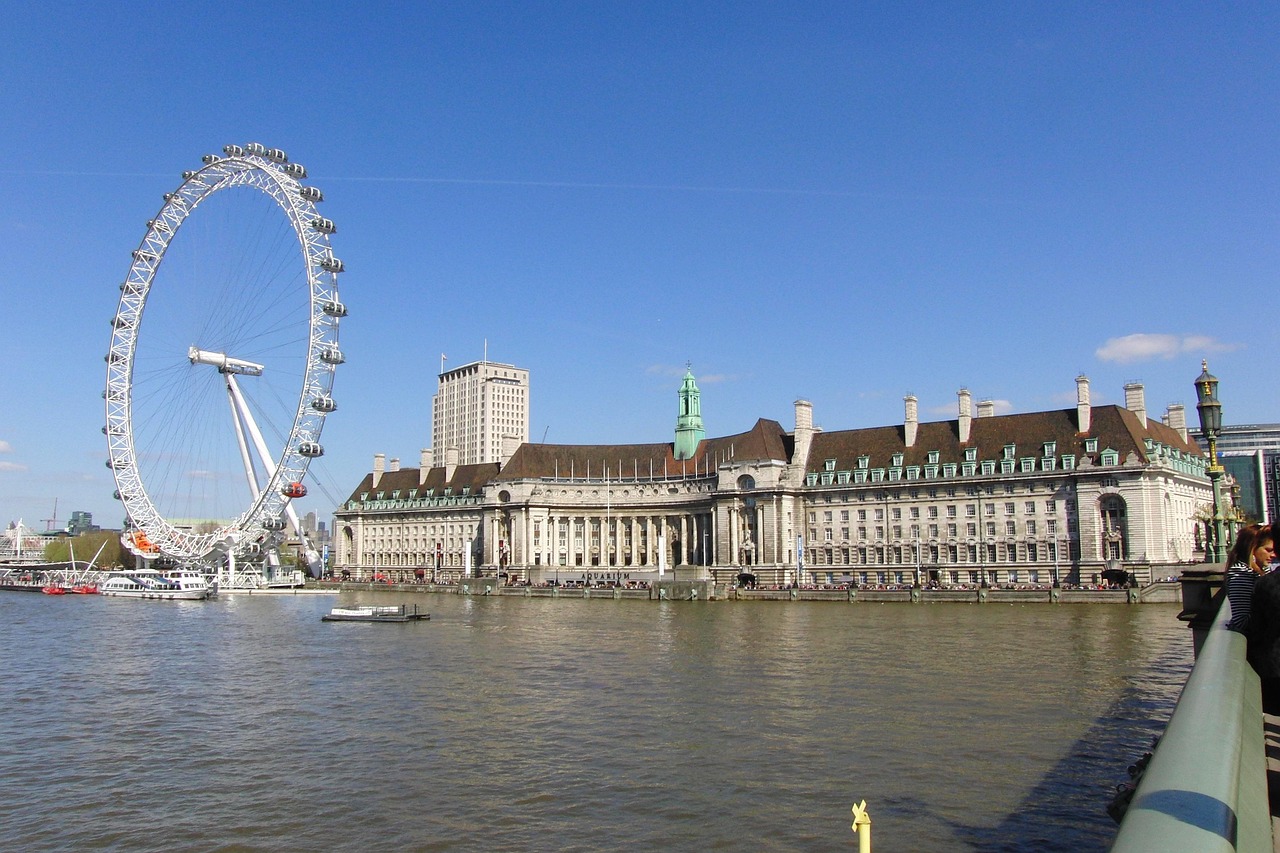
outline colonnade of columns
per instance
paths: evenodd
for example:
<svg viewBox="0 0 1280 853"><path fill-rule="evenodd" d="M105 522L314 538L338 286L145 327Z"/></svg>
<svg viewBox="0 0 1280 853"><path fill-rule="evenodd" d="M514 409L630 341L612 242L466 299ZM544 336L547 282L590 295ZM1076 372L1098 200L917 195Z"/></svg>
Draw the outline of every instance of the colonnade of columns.
<svg viewBox="0 0 1280 853"><path fill-rule="evenodd" d="M504 547L509 549L507 562L524 566L615 567L658 566L663 559L668 566L683 564L711 565L714 561L715 536L713 515L709 512L668 514L628 513L548 513L514 512L507 518L494 518L494 533L487 551L491 552L491 562L497 563ZM665 548L665 557L660 559L659 548Z"/></svg>
<svg viewBox="0 0 1280 853"><path fill-rule="evenodd" d="M721 555L722 563L732 565L753 565L777 559L775 555L767 552L774 549L766 549L762 532L765 528L764 521L764 507L754 502L747 504L731 505L726 508L727 517L725 551Z"/></svg>

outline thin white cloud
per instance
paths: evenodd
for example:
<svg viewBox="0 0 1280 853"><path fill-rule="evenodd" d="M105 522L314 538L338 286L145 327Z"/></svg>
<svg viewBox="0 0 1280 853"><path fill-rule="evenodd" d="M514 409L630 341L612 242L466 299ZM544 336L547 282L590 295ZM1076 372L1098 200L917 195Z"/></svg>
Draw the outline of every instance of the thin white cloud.
<svg viewBox="0 0 1280 853"><path fill-rule="evenodd" d="M27 466L15 463L4 461L0 461L0 472L22 472L28 470Z"/></svg>
<svg viewBox="0 0 1280 853"><path fill-rule="evenodd" d="M686 367L661 364L656 364L646 368L646 373L650 375L675 376L683 377L686 371Z"/></svg>
<svg viewBox="0 0 1280 853"><path fill-rule="evenodd" d="M1218 341L1211 337L1203 335L1185 335L1136 333L1130 335L1109 339L1095 351L1095 355L1100 361L1127 364L1161 359L1169 360L1182 355L1233 351L1239 346Z"/></svg>
<svg viewBox="0 0 1280 853"><path fill-rule="evenodd" d="M682 378L693 367L687 366L656 364L648 367L645 371L648 375L668 376ZM739 375L718 373L700 374L694 371L695 379L699 385L714 384L735 381L739 379Z"/></svg>
<svg viewBox="0 0 1280 853"><path fill-rule="evenodd" d="M4 440L0 440L0 453L12 453L12 446L8 441Z"/></svg>

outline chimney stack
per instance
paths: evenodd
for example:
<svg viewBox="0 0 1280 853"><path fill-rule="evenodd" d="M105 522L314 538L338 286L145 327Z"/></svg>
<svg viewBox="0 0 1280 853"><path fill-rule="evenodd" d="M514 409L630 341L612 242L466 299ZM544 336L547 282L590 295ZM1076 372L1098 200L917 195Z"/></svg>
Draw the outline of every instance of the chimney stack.
<svg viewBox="0 0 1280 853"><path fill-rule="evenodd" d="M959 417L958 421L959 441L962 445L970 441L970 435L972 415L972 398L968 389L962 388L958 392Z"/></svg>
<svg viewBox="0 0 1280 853"><path fill-rule="evenodd" d="M812 403L806 400L796 400L794 404L795 418L794 445L792 464L798 471L799 480L803 480L803 474L807 467L807 461L814 432L812 414Z"/></svg>
<svg viewBox="0 0 1280 853"><path fill-rule="evenodd" d="M392 458L390 461L389 472L398 472L400 469L400 458Z"/></svg>
<svg viewBox="0 0 1280 853"><path fill-rule="evenodd" d="M1166 421L1169 427L1177 431L1185 442L1188 438L1185 408L1183 404L1179 403L1169 405L1166 416Z"/></svg>
<svg viewBox="0 0 1280 853"><path fill-rule="evenodd" d="M505 435L502 438L501 456L499 460L499 469L503 468L518 449L521 443L519 436Z"/></svg>
<svg viewBox="0 0 1280 853"><path fill-rule="evenodd" d="M993 400L989 399L978 401L977 412L977 417L982 418L988 418L994 416L995 410L995 404Z"/></svg>
<svg viewBox="0 0 1280 853"><path fill-rule="evenodd" d="M913 447L916 441L918 426L918 399L913 395L908 395L904 397L905 409L904 434L906 447Z"/></svg>
<svg viewBox="0 0 1280 853"><path fill-rule="evenodd" d="M1147 428L1147 414L1145 402L1144 386L1140 383L1127 383L1124 387L1126 408L1137 416L1142 427Z"/></svg>
<svg viewBox="0 0 1280 853"><path fill-rule="evenodd" d="M1090 431L1091 423L1091 409L1090 402L1089 381L1087 377L1082 374L1076 378L1077 391L1078 434L1086 434Z"/></svg>
<svg viewBox="0 0 1280 853"><path fill-rule="evenodd" d="M431 457L432 453L430 449L421 449L420 454L419 483L420 487L426 484L431 466Z"/></svg>
<svg viewBox="0 0 1280 853"><path fill-rule="evenodd" d="M445 454L445 480L446 484L452 480L455 471L459 464L460 452L456 446L451 446L446 449Z"/></svg>
<svg viewBox="0 0 1280 853"><path fill-rule="evenodd" d="M385 454L379 453L374 456L372 484L375 488L379 483L385 468Z"/></svg>

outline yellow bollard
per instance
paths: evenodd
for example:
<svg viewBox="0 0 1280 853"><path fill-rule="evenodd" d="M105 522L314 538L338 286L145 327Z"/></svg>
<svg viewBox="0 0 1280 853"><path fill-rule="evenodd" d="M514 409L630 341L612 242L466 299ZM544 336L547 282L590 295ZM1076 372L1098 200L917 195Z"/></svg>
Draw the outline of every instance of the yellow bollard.
<svg viewBox="0 0 1280 853"><path fill-rule="evenodd" d="M866 801L864 800L858 804L853 805L852 810L854 817L852 828L859 838L859 853L871 853L871 820L866 811Z"/></svg>

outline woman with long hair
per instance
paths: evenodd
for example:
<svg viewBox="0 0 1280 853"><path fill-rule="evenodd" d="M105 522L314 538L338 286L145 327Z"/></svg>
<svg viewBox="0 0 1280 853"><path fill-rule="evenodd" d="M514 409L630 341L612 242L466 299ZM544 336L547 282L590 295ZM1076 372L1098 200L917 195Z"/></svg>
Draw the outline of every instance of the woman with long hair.
<svg viewBox="0 0 1280 853"><path fill-rule="evenodd" d="M1266 572L1275 555L1273 535L1269 525L1250 524L1240 529L1235 542L1227 558L1228 567L1226 579L1227 596L1231 606L1231 617L1227 626L1231 630L1247 632L1249 627L1252 599L1257 580Z"/></svg>

